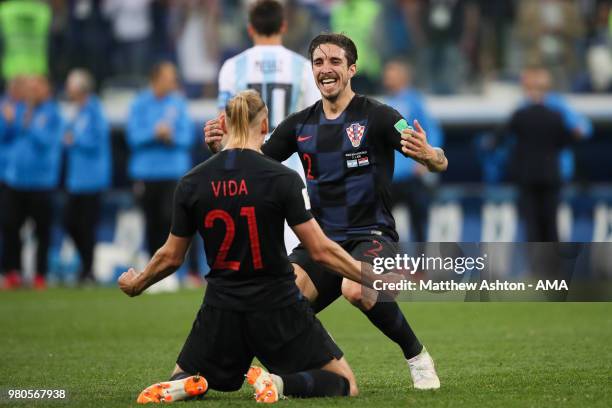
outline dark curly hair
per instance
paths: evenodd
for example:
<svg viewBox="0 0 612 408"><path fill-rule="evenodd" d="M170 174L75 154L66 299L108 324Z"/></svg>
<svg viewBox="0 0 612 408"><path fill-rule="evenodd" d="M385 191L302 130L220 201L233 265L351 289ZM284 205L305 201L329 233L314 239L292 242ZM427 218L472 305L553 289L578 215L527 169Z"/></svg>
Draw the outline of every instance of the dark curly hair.
<svg viewBox="0 0 612 408"><path fill-rule="evenodd" d="M316 36L311 42L309 46L309 57L312 63L314 50L322 44L333 44L343 49L347 58L348 66L355 64L358 58L357 49L353 41L347 36L341 33L323 33Z"/></svg>

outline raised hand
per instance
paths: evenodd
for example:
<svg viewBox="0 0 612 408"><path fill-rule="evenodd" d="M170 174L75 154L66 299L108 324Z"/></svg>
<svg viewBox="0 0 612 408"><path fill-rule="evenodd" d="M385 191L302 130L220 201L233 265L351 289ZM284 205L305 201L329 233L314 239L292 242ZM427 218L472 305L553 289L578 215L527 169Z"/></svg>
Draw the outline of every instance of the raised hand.
<svg viewBox="0 0 612 408"><path fill-rule="evenodd" d="M407 128L402 131L401 138L402 151L409 157L426 166L431 171L435 171L437 172L446 170L448 162L442 149L432 147L427 140L426 133L417 120L414 120L414 129Z"/></svg>
<svg viewBox="0 0 612 408"><path fill-rule="evenodd" d="M221 124L221 120L224 116L223 112L219 117L207 121L203 129L205 142L213 153L216 153L222 149L222 143L223 137L225 133L223 129Z"/></svg>

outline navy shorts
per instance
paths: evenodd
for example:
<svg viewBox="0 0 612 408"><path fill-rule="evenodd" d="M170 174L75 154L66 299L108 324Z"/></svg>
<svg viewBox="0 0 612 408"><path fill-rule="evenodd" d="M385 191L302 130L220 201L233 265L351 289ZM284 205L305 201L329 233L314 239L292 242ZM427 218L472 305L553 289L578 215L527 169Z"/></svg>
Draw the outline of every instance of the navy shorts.
<svg viewBox="0 0 612 408"><path fill-rule="evenodd" d="M305 270L317 290L318 294L317 299L311 304L315 314L324 309L336 300L341 294L341 286L343 278L325 267L313 261L308 252L301 244L293 250L289 258L290 262L297 264ZM397 243L385 237L375 236L360 236L337 243L355 259L364 262L373 263L373 259L377 257L394 257L398 252L399 248Z"/></svg>
<svg viewBox="0 0 612 408"><path fill-rule="evenodd" d="M320 368L334 359L339 359L344 355L315 316L307 300L302 299L296 303L274 310L244 312L222 309L205 304L199 310L190 333L177 360L177 364L187 373L203 375L208 381L210 388L220 391L234 391L240 389L254 356L271 372L280 375Z"/></svg>

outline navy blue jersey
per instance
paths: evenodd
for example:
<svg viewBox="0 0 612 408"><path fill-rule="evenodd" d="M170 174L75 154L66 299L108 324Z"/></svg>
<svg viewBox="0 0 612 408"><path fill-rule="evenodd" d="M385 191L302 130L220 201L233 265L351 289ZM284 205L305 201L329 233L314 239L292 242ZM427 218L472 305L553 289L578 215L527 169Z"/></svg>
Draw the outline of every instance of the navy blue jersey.
<svg viewBox="0 0 612 408"><path fill-rule="evenodd" d="M211 270L207 277L208 284L205 302L219 308L235 310L274 309L299 301L300 296L292 266L287 257L284 242L284 220L291 226L307 222L312 216L308 210L309 202L304 184L297 173L253 150L232 149L223 151L193 169L181 179L176 190L173 213L172 233L177 236L190 237L198 230L203 239L208 262Z"/></svg>
<svg viewBox="0 0 612 408"><path fill-rule="evenodd" d="M278 126L262 149L265 154L279 161L284 160L294 152L298 152L304 168L313 214L327 235L333 240L342 241L356 235L386 235L394 240L398 239L391 211L390 185L394 166L394 150L401 151L401 137L394 125L403 118L397 111L390 107L365 96L355 95L345 110L337 119L329 120L325 117L321 101L290 116Z"/></svg>

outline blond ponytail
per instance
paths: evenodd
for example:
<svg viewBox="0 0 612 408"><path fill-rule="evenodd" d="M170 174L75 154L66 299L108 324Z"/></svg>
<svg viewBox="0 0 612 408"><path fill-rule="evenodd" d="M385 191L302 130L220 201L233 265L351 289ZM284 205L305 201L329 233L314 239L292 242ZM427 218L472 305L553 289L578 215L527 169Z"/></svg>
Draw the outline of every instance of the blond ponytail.
<svg viewBox="0 0 612 408"><path fill-rule="evenodd" d="M266 107L258 92L252 90L248 90L239 93L228 102L225 109L229 134L229 143L240 148L246 148L249 136L249 128L254 119L258 116L259 112L266 108Z"/></svg>

